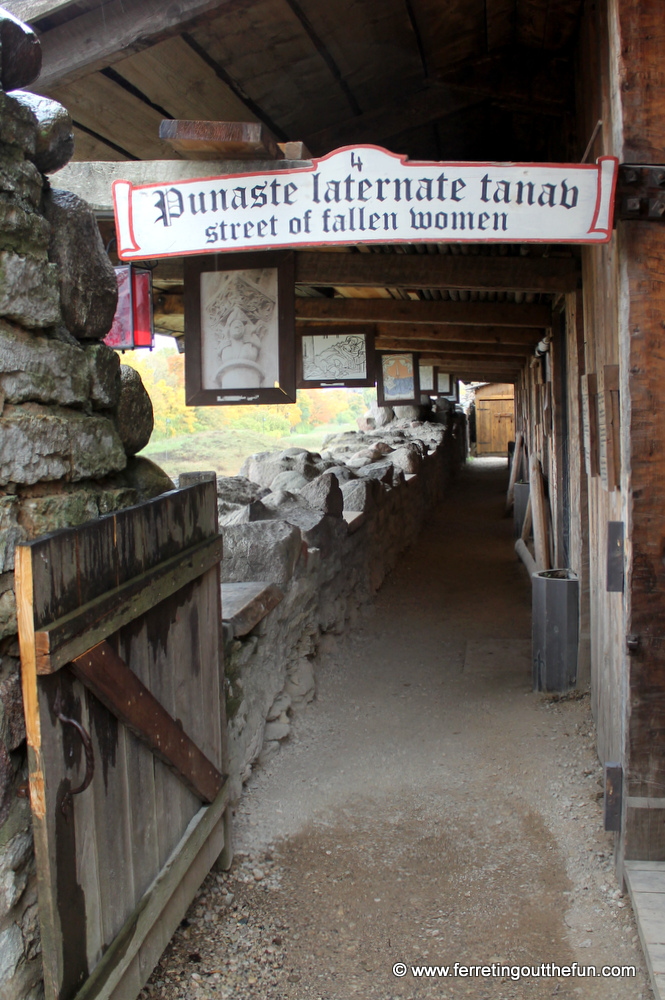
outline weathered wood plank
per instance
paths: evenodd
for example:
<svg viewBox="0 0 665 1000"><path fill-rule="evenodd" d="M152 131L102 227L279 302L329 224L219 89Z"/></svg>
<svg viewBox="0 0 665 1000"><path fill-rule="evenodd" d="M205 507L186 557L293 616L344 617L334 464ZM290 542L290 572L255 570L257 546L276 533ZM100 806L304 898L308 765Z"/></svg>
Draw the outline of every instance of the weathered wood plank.
<svg viewBox="0 0 665 1000"><path fill-rule="evenodd" d="M132 961L210 836L216 829L228 804L228 788L225 784L212 804L199 810L189 824L184 834L159 873L117 935L113 943L105 953L103 958L77 995L76 1000L105 1000L113 996L116 987ZM191 897L199 886L200 881L191 890ZM171 927L169 937L175 929L177 923Z"/></svg>
<svg viewBox="0 0 665 1000"><path fill-rule="evenodd" d="M48 88L42 77L35 83L34 90L62 103L65 107L73 109L73 116L76 121L102 137L111 141L134 156L144 158L179 159L180 155L158 137L159 124L163 117L161 113L104 75L96 73L82 80L55 88Z"/></svg>
<svg viewBox="0 0 665 1000"><path fill-rule="evenodd" d="M493 344L499 346L516 345L533 348L542 337L542 329L535 327L528 328L485 325L472 326L441 323L379 323L375 325L376 337L387 337L407 339L411 338L470 344Z"/></svg>
<svg viewBox="0 0 665 1000"><path fill-rule="evenodd" d="M199 748L116 653L108 643L101 642L83 654L73 658L70 665L73 672L110 712L148 746L150 750L174 771L203 802L211 802L220 790L223 780L222 776Z"/></svg>
<svg viewBox="0 0 665 1000"><path fill-rule="evenodd" d="M124 0L112 0L101 7L97 7L41 34L40 39L43 55L43 65L39 86L49 87L76 80L100 68L110 65L171 35L180 34L189 23L213 10L231 11L245 0L179 0L166 6L159 0L146 0L128 7Z"/></svg>
<svg viewBox="0 0 665 1000"><path fill-rule="evenodd" d="M532 503L533 530L534 538L535 559L538 572L551 568L548 539L549 535L547 510L541 464L536 454L531 453L529 462L530 478L530 495Z"/></svg>
<svg viewBox="0 0 665 1000"><path fill-rule="evenodd" d="M486 101L486 95L467 88L440 84L435 84L413 94L346 120L339 124L321 129L306 136L305 142L316 156L323 155L341 146L365 142L377 142L419 125L425 125Z"/></svg>
<svg viewBox="0 0 665 1000"><path fill-rule="evenodd" d="M283 159L283 154L274 136L266 126L257 122L245 122L170 120L162 120L159 129L159 137L167 142L176 151L189 159L256 159L260 158Z"/></svg>
<svg viewBox="0 0 665 1000"><path fill-rule="evenodd" d="M244 636L275 607L280 603L284 596L282 591L276 585L265 582L246 582L244 583L230 583L222 584L222 598L223 620L232 626L234 636Z"/></svg>
<svg viewBox="0 0 665 1000"><path fill-rule="evenodd" d="M523 327L547 327L551 325L551 309L549 305L533 303L528 304L442 301L412 301L377 299L317 299L296 297L296 319L330 321L341 323L355 322L374 323L437 323L442 324Z"/></svg>
<svg viewBox="0 0 665 1000"><path fill-rule="evenodd" d="M116 72L139 90L154 103L168 111L175 119L189 119L194 108L198 119L211 121L240 122L254 121L256 116L241 99L197 53L180 37L173 37L118 62L113 66Z"/></svg>
<svg viewBox="0 0 665 1000"><path fill-rule="evenodd" d="M533 354L533 348L529 345L507 345L467 344L463 342L451 342L423 339L418 339L382 337L375 340L375 346L377 350L411 350L430 353L440 353L447 356L460 354L466 356L490 357L497 360L506 359L514 359L519 363L523 363L526 358Z"/></svg>
<svg viewBox="0 0 665 1000"><path fill-rule="evenodd" d="M111 590L36 632L38 674L46 674L53 672L90 647L113 633L202 574L222 558L222 538L216 537L202 542Z"/></svg>
<svg viewBox="0 0 665 1000"><path fill-rule="evenodd" d="M508 257L478 255L426 254L353 254L302 251L296 254L296 283L338 286L380 286L411 289L441 289L504 290L552 293L574 291L580 279L579 265L575 258L558 258L530 256Z"/></svg>

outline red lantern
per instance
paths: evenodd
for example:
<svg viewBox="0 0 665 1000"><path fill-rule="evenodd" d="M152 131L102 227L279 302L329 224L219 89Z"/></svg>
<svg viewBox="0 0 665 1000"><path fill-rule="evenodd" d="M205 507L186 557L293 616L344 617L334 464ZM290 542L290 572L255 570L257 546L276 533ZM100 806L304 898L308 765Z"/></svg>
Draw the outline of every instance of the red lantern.
<svg viewBox="0 0 665 1000"><path fill-rule="evenodd" d="M104 343L115 349L123 350L154 346L153 306L152 297L152 273L150 269L139 267L131 264L115 267L118 290L118 302L112 328L104 339Z"/></svg>

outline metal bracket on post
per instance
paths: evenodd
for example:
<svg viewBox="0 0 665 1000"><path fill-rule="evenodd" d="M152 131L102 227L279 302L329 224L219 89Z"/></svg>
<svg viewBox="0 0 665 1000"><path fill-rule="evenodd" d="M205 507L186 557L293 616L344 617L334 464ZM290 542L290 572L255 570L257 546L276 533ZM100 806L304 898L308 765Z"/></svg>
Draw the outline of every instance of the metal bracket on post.
<svg viewBox="0 0 665 1000"><path fill-rule="evenodd" d="M621 164L619 168L615 208L615 222L619 220L626 221L631 220L665 222L665 165L643 165Z"/></svg>

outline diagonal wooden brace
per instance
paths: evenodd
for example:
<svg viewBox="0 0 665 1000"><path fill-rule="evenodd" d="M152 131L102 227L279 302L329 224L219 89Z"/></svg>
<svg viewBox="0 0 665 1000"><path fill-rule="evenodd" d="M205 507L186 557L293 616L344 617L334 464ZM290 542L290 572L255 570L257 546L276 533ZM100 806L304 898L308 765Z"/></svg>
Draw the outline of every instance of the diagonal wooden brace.
<svg viewBox="0 0 665 1000"><path fill-rule="evenodd" d="M203 801L209 803L215 799L224 783L224 778L213 764L116 653L107 641L103 641L75 658L68 664L78 679L129 729Z"/></svg>

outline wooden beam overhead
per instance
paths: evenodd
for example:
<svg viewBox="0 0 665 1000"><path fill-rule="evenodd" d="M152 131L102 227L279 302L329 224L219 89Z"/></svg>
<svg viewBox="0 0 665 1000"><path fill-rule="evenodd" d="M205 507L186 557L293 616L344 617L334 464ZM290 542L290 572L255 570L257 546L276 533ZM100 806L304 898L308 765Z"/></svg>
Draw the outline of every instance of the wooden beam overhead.
<svg viewBox="0 0 665 1000"><path fill-rule="evenodd" d="M382 299L319 299L295 297L296 319L331 321L339 323L435 323L442 324L523 327L549 327L552 321L551 307L547 304L518 304L509 302L414 301Z"/></svg>
<svg viewBox="0 0 665 1000"><path fill-rule="evenodd" d="M124 0L112 0L102 6L98 6L40 35L43 57L42 70L39 80L40 91L72 82L95 71L110 65L175 34L179 34L201 17L212 12L222 14L243 6L247 0L181 0L166 4L161 0L143 0L139 3L128 3Z"/></svg>
<svg viewBox="0 0 665 1000"><path fill-rule="evenodd" d="M500 257L475 255L461 256L445 254L351 254L303 251L296 254L296 283L337 286L363 286L420 289L508 290L541 293L571 292L577 289L580 274L579 264L575 258L525 257Z"/></svg>
<svg viewBox="0 0 665 1000"><path fill-rule="evenodd" d="M480 355L495 358L499 360L506 357L523 359L533 355L533 345L499 345L466 343L462 341L448 342L440 342L424 339L424 340L396 338L388 336L375 339L375 347L379 350L408 350L433 352L437 351L449 354L465 354L471 356Z"/></svg>
<svg viewBox="0 0 665 1000"><path fill-rule="evenodd" d="M486 369L491 368L498 370L520 370L524 365L526 358L512 358L508 357L498 361L489 355L479 356L468 354L453 355L442 352L420 352L422 358L437 358L436 363L454 371L461 367L468 368L480 366Z"/></svg>
<svg viewBox="0 0 665 1000"><path fill-rule="evenodd" d="M74 5L79 0L6 0L3 4L5 9L24 22L30 24L41 18L52 15Z"/></svg>
<svg viewBox="0 0 665 1000"><path fill-rule="evenodd" d="M170 146L185 158L197 160L243 159L284 159L284 154L278 145L275 137L266 126L258 122L237 122L174 120L161 120L158 137L168 142Z"/></svg>
<svg viewBox="0 0 665 1000"><path fill-rule="evenodd" d="M306 136L305 142L314 155L323 155L339 146L368 141L375 142L398 134L408 129L429 123L481 103L487 99L487 95L464 87L441 84L435 84L403 99L348 119L341 123Z"/></svg>
<svg viewBox="0 0 665 1000"><path fill-rule="evenodd" d="M377 337L407 339L411 338L442 342L457 342L502 345L518 345L533 348L542 337L542 330L538 328L517 328L490 326L463 326L459 325L379 323L374 328Z"/></svg>

